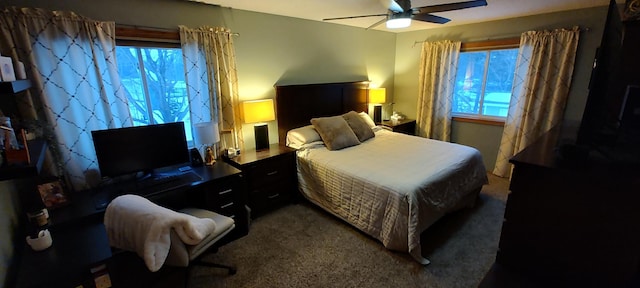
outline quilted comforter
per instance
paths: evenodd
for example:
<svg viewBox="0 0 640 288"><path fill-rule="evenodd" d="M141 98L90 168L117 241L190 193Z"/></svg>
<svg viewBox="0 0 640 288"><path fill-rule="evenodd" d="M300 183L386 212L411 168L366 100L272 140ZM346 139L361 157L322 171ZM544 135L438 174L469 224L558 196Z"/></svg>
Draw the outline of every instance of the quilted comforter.
<svg viewBox="0 0 640 288"><path fill-rule="evenodd" d="M421 255L420 234L437 220L447 213L473 204L482 185L487 183L486 171L479 151L471 147L392 132L384 129L377 129L375 137L355 146L336 151L329 151L321 141L307 144L297 150L297 165L300 190L308 200L382 242L387 249L409 253L414 259L423 264L429 264L428 260Z"/></svg>

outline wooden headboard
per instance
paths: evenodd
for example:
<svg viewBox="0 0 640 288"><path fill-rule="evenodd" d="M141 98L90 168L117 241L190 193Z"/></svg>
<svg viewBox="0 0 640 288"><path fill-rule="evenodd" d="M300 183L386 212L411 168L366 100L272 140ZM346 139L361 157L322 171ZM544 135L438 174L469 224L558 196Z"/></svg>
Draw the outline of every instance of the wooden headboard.
<svg viewBox="0 0 640 288"><path fill-rule="evenodd" d="M311 124L309 119L317 117L336 116L351 111L361 112L363 111L368 113L368 81L354 82L332 83L276 86L276 107L279 141L283 145L285 144L286 134L289 130Z"/></svg>

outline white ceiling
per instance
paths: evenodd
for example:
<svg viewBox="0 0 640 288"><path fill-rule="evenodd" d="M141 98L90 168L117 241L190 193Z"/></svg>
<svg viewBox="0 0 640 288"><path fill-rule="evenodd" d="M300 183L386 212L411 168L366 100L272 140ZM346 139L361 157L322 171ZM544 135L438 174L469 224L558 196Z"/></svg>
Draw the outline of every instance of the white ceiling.
<svg viewBox="0 0 640 288"><path fill-rule="evenodd" d="M442 24L434 24L414 20L409 28L388 30L383 23L371 29L395 32L400 32L420 30L467 24L553 12L608 5L609 0L487 0L487 6L447 12L433 13L439 16L451 19L450 23ZM188 0L237 9L319 21L329 18L375 14L385 14L387 10L380 0ZM365 28L383 19L384 16L343 20L327 21L333 23ZM412 7L417 7L466 1L468 0L412 0ZM624 3L624 0L617 0L618 3Z"/></svg>

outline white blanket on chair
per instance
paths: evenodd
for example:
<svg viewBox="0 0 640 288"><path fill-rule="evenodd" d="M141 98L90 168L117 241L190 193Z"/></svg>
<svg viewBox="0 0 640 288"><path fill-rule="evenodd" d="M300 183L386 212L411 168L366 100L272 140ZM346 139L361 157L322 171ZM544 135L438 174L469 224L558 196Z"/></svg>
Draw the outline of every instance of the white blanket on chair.
<svg viewBox="0 0 640 288"><path fill-rule="evenodd" d="M159 270L165 262L171 245L170 240L170 234L172 227L184 243L190 245L196 245L215 230L215 222L211 219L204 219L173 211L155 204L145 198L135 195L123 195L114 199L107 207L104 218L104 222L111 246L125 250L135 252L144 259L146 265L150 271L154 272Z"/></svg>

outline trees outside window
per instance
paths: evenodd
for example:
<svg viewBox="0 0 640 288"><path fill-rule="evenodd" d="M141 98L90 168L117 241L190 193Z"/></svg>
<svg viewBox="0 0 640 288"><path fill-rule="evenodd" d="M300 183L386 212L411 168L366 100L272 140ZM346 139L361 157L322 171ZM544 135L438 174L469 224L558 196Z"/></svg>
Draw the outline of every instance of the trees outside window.
<svg viewBox="0 0 640 288"><path fill-rule="evenodd" d="M512 49L486 50L467 52L461 52L459 58L454 93L452 111L455 117L498 118L506 118L511 96L511 91L517 58L518 51L517 47Z"/></svg>
<svg viewBox="0 0 640 288"><path fill-rule="evenodd" d="M179 122L185 122L186 137L188 141L192 140L189 106L184 73L183 56L180 48L145 47L127 46L118 46L116 50L119 74L129 102L129 107L133 120L134 126Z"/></svg>

